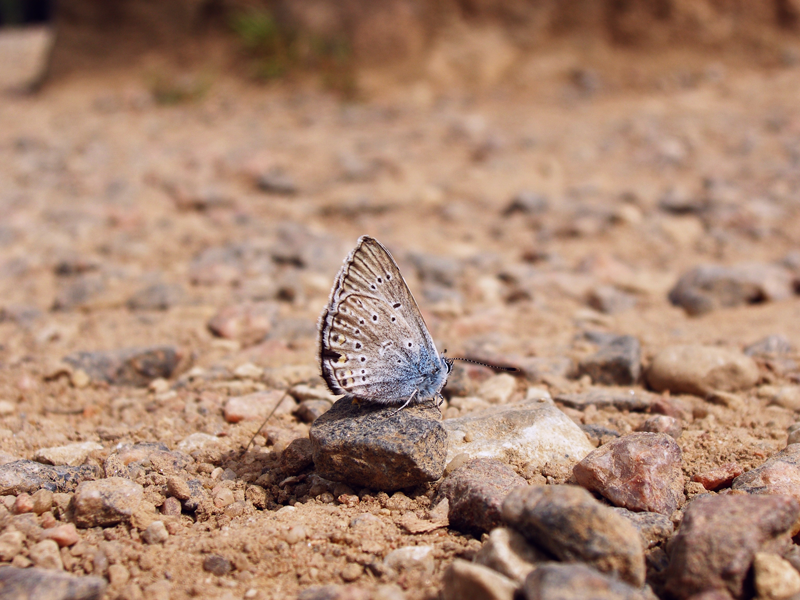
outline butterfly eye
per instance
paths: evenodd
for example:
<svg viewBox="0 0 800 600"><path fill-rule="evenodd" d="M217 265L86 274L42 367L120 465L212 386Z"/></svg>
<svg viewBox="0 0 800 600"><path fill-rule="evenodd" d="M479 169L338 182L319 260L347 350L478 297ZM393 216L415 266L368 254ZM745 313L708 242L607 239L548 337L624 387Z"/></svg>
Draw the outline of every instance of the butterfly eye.
<svg viewBox="0 0 800 600"><path fill-rule="evenodd" d="M356 342L355 347L356 349L360 349L362 346L363 345L359 342Z"/></svg>
<svg viewBox="0 0 800 600"><path fill-rule="evenodd" d="M382 283L382 278L378 277L377 280L378 283Z"/></svg>
<svg viewBox="0 0 800 600"><path fill-rule="evenodd" d="M371 284L370 287L372 290L376 290L378 288L374 285L376 284Z"/></svg>
<svg viewBox="0 0 800 600"><path fill-rule="evenodd" d="M409 341L408 343L408 347L411 348L412 346L412 342Z"/></svg>
<svg viewBox="0 0 800 600"><path fill-rule="evenodd" d="M396 321L396 317L391 317L391 322L395 322Z"/></svg>
<svg viewBox="0 0 800 600"><path fill-rule="evenodd" d="M378 320L378 316L375 314L372 315L372 320L375 322L379 321Z"/></svg>
<svg viewBox="0 0 800 600"><path fill-rule="evenodd" d="M397 309L398 308L401 306L401 303L398 302L393 304L393 308Z"/></svg>

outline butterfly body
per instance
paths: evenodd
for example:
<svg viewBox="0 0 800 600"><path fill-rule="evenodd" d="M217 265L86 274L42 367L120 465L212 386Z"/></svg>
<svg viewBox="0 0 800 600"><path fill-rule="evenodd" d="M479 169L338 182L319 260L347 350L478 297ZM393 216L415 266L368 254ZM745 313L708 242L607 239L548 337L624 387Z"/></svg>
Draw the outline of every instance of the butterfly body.
<svg viewBox="0 0 800 600"><path fill-rule="evenodd" d="M346 259L336 279L327 305L320 319L319 358L323 377L334 394L351 394L361 400L382 404L405 404L439 397L453 363L439 354L416 303L395 262L386 248L372 237L362 236L354 249Z"/></svg>

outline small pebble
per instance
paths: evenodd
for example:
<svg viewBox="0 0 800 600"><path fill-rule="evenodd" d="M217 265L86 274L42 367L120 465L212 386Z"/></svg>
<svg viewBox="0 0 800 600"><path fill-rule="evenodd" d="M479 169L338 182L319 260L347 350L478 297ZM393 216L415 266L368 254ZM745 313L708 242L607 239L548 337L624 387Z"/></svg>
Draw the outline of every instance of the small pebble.
<svg viewBox="0 0 800 600"><path fill-rule="evenodd" d="M212 554L206 557L203 562L203 569L208 572L218 576L224 576L231 572L232 568L231 562L227 559L219 555Z"/></svg>
<svg viewBox="0 0 800 600"><path fill-rule="evenodd" d="M155 521L148 526L142 534L142 539L148 544L152 545L165 543L169 539L169 534L163 522L159 520L160 521Z"/></svg>
<svg viewBox="0 0 800 600"><path fill-rule="evenodd" d="M285 541L291 545L298 543L305 540L307 536L306 529L301 525L296 525L287 530L283 533L282 537Z"/></svg>
<svg viewBox="0 0 800 600"><path fill-rule="evenodd" d="M6 562L10 561L22 551L23 545L25 540L25 536L21 531L11 530L0 534L0 560Z"/></svg>
<svg viewBox="0 0 800 600"><path fill-rule="evenodd" d="M692 481L701 483L706 490L713 491L730 486L734 479L743 473L743 468L736 463L730 462L713 469L696 474L692 477Z"/></svg>
<svg viewBox="0 0 800 600"><path fill-rule="evenodd" d="M47 569L63 570L63 564L58 544L53 540L49 539L45 539L33 545L29 551L29 558L35 566Z"/></svg>

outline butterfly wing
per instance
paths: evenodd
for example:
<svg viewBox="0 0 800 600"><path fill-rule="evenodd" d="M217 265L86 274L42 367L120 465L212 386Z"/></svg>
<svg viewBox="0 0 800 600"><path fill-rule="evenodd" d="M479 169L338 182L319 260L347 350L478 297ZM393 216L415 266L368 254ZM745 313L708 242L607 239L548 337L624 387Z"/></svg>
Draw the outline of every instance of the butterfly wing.
<svg viewBox="0 0 800 600"><path fill-rule="evenodd" d="M346 260L336 279L328 305L322 315L320 326L320 362L323 376L331 391L338 394L349 393L372 402L397 403L406 401L415 391L420 398L431 397L440 391L448 372L445 363L440 358L417 305L395 262L387 250L375 239L364 235Z"/></svg>

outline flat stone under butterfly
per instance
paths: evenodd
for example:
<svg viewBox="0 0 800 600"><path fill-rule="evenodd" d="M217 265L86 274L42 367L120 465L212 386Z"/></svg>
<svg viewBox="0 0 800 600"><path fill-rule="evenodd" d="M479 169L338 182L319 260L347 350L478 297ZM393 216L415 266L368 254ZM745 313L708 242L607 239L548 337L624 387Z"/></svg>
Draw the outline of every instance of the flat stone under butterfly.
<svg viewBox="0 0 800 600"><path fill-rule="evenodd" d="M465 359L448 358L438 353L418 306L389 251L373 237L362 236L346 259L335 280L327 306L321 316L319 326L319 359L323 377L333 394L350 394L360 400L378 404L401 405L398 411L413 402L434 401L439 407L443 401L441 392L452 369L453 361Z"/></svg>

